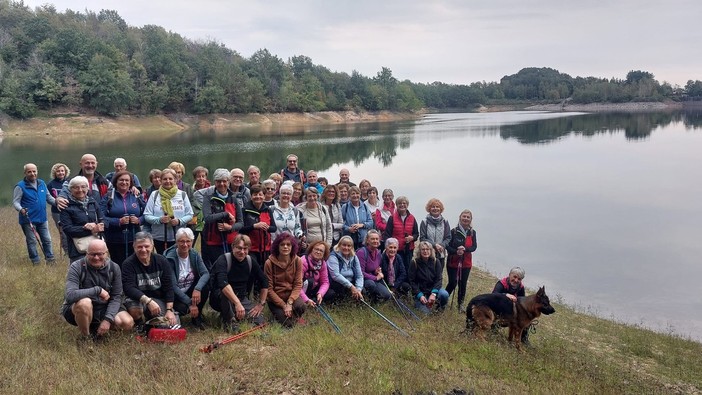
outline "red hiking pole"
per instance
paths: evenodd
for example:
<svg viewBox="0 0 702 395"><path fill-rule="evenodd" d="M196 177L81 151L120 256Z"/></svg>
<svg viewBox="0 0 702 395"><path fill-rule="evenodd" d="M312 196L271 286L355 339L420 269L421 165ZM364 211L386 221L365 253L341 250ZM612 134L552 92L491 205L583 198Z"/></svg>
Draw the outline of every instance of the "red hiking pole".
<svg viewBox="0 0 702 395"><path fill-rule="evenodd" d="M200 351L206 353L211 353L215 349L219 348L219 347L232 342L238 340L247 336L253 332L261 329L267 326L269 324L265 323L260 325L238 334L232 336L221 341L216 341L204 347L200 348Z"/></svg>

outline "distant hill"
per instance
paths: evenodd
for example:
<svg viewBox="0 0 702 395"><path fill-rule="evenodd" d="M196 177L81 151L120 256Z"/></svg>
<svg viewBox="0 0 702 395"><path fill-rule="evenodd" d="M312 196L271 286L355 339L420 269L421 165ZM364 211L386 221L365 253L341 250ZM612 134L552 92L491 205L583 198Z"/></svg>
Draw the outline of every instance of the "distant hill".
<svg viewBox="0 0 702 395"><path fill-rule="evenodd" d="M223 113L263 113L365 110L411 112L421 108L444 109L470 109L483 105L496 105L519 101L552 103L567 99L576 103L681 100L702 97L702 81L691 81L683 88L656 81L652 73L631 70L623 80L591 77L573 77L550 68L526 68L497 82L477 82L467 85L457 85L438 82L427 84L396 80L389 68L383 67L375 76L367 77L355 71L351 73L333 72L303 54L284 60L263 48L247 58L216 41L193 41L154 25L132 27L114 10L59 13L52 4L31 9L22 2L0 0L0 112L15 118L30 118L43 111L68 107L82 112L108 115L129 114L191 113L200 114Z"/></svg>

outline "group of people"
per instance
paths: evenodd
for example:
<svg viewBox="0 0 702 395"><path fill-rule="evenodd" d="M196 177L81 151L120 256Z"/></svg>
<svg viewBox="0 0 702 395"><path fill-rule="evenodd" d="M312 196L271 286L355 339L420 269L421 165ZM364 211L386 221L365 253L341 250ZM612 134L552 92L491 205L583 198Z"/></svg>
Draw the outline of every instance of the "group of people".
<svg viewBox="0 0 702 395"><path fill-rule="evenodd" d="M149 186L144 188L122 157L114 160L114 171L104 176L97 171L98 159L90 153L80 158L78 174L72 176L69 167L61 162L53 165L48 185L38 178L35 164L24 165L24 178L16 185L13 200L25 237L31 263L41 262L36 246L41 244L47 264L55 264L46 215L47 202L61 237L61 248L70 259L63 312L67 321L78 326L83 336L102 335L112 328L127 329L161 315L174 325L182 316L190 315L192 326L203 328L202 312L207 302L220 314L224 328L236 332L243 319L262 324L265 304L279 324L290 327L301 321L306 308L342 300L368 300L380 302L403 296L411 297L415 308L426 314L445 309L451 293L457 290L458 308L463 312L466 289L477 241L470 210L462 210L455 228L443 217L444 205L434 197L425 204L426 216L418 220L409 210L409 198L395 195L391 189L380 190L364 179L357 184L351 182L349 169L341 169L338 183L331 183L316 172L299 169L297 155L288 155L283 169L262 180L260 168L252 165L246 170L217 168L212 174L202 165L192 170L193 184L184 181L185 167L176 161L163 170L155 169L148 174ZM449 277L446 288L441 287L444 267ZM200 252L193 247L200 238Z"/></svg>

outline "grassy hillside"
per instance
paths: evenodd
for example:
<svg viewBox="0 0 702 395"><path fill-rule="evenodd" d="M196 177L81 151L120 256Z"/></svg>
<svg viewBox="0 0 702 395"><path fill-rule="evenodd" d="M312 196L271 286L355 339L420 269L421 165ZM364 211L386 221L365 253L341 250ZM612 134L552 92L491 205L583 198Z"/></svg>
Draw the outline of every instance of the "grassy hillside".
<svg viewBox="0 0 702 395"><path fill-rule="evenodd" d="M537 332L530 336L532 347L522 354L507 344L504 333L486 342L475 340L461 333L466 317L452 311L425 319L412 330L390 304L378 307L381 312L411 333L406 339L363 306L331 307L327 309L343 331L337 335L316 312L309 312L306 325L286 332L277 325L204 355L198 348L227 335L219 329L213 311L206 312L209 329L200 333L190 333L186 341L176 345L141 344L130 334L116 334L89 349L76 347L77 329L64 322L57 312L62 302L67 261L53 267L29 265L15 210L0 207L0 226L5 229L0 248L0 364L0 393L185 393L202 394L209 393L370 394L447 392L584 394L589 393L702 393L702 344L580 314L565 306L556 304L557 313L540 319ZM488 292L496 280L486 273L474 270L469 281L469 295Z"/></svg>

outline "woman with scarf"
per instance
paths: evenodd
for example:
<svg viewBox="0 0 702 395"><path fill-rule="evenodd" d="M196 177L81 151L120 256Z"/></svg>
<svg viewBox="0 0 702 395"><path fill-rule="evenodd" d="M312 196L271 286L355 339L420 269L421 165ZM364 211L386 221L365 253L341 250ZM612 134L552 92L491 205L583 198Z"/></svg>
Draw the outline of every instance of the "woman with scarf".
<svg viewBox="0 0 702 395"><path fill-rule="evenodd" d="M341 207L339 202L337 185L330 184L324 188L321 197L321 204L325 206L329 215L332 226L332 238L331 247L334 247L338 242L342 234L344 221L341 212Z"/></svg>
<svg viewBox="0 0 702 395"><path fill-rule="evenodd" d="M364 242L364 246L355 251L358 258L364 279L364 283L363 287L367 295L373 299L383 302L389 300L392 296L386 286L385 277L382 271L381 265L382 257L382 253L379 248L381 236L379 231L371 228L366 235Z"/></svg>
<svg viewBox="0 0 702 395"><path fill-rule="evenodd" d="M307 308L300 296L302 291L303 275L302 261L297 255L298 242L290 233L282 233L272 244L270 256L265 263L264 269L269 285L267 297L269 308L277 322L287 328L291 328L296 323L302 323L301 318Z"/></svg>
<svg viewBox="0 0 702 395"><path fill-rule="evenodd" d="M143 220L143 214L146 203L141 194L135 196L132 192L134 181L131 173L123 170L115 173L112 178L113 189L104 196L100 203L100 208L105 218L105 239L111 260L121 266L124 260L134 252L133 247L134 235L140 231Z"/></svg>
<svg viewBox="0 0 702 395"><path fill-rule="evenodd" d="M61 211L60 218L62 228L67 237L69 262L73 262L85 256L86 250L80 251L74 240L90 236L97 237L104 231L103 216L98 204L88 193L89 183L86 177L80 176L75 176L69 182L68 187L69 191L68 206Z"/></svg>
<svg viewBox="0 0 702 395"><path fill-rule="evenodd" d="M451 238L449 222L442 216L444 209L443 203L439 199L433 198L428 201L425 207L428 214L426 218L420 223L420 241L429 241L434 247L437 258L444 266L446 255L446 248Z"/></svg>
<svg viewBox="0 0 702 395"><path fill-rule="evenodd" d="M472 212L466 209L461 212L458 225L450 231L450 240L446 248L448 255L448 262L447 266L448 282L446 290L450 295L458 284L458 308L460 312L466 312L463 303L465 298L468 278L472 265L472 254L477 248L476 232L472 227Z"/></svg>
<svg viewBox="0 0 702 395"><path fill-rule="evenodd" d="M311 243L307 249L306 254L302 256L303 283L300 297L303 302L312 307L322 303L323 299L329 288L329 278L328 274L327 263L330 253L330 246L322 240Z"/></svg>
<svg viewBox="0 0 702 395"><path fill-rule="evenodd" d="M151 233L153 237L156 251L161 255L169 247L175 244L175 235L177 230L187 225L194 215L190 200L185 192L177 188L176 183L177 176L174 170L167 168L162 171L161 178L161 185L159 189L151 194L146 205L144 212L145 221L151 225Z"/></svg>
<svg viewBox="0 0 702 395"><path fill-rule="evenodd" d="M402 259L398 253L398 247L399 243L397 239L393 238L390 238L385 241L385 248L381 260L381 269L385 280L391 291L398 295L405 295L409 292L411 288L408 282L408 278L404 263L403 264Z"/></svg>
<svg viewBox="0 0 702 395"><path fill-rule="evenodd" d="M306 202L301 204L297 207L301 215L302 227L304 234L303 248L307 248L307 243L310 243L321 240L331 245L333 238L333 231L332 224L325 206L318 201L318 192L316 188L311 187L306 190Z"/></svg>
<svg viewBox="0 0 702 395"><path fill-rule="evenodd" d="M52 180L47 184L48 191L54 198L58 197L63 187L65 180L67 180L70 174L70 169L64 163L55 163L51 169L51 176ZM51 216L59 232L61 249L64 253L68 252L67 238L60 224L60 210L55 206L51 206Z"/></svg>
<svg viewBox="0 0 702 395"><path fill-rule="evenodd" d="M386 189L383 191L382 198L383 202L379 210L374 212L374 218L375 228L383 234L387 226L387 222L395 211L394 194L392 189Z"/></svg>

